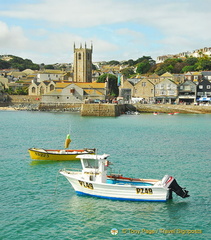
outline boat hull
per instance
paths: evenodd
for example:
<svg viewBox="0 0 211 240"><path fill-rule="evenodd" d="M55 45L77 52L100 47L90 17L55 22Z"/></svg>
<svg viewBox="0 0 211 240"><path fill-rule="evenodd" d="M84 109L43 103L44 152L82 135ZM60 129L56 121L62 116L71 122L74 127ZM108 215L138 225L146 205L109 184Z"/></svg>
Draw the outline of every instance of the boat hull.
<svg viewBox="0 0 211 240"><path fill-rule="evenodd" d="M61 174L65 176L75 190L77 194L83 195L87 195L95 197L104 198L115 200L134 201L149 201L164 202L168 200L170 192L168 188L164 188L163 186L156 186L152 184L147 186L145 182L142 186L142 183L138 183L137 185L129 184L117 184L103 183L99 183L88 181L81 180L80 175L74 174L69 173L65 171L60 171Z"/></svg>
<svg viewBox="0 0 211 240"><path fill-rule="evenodd" d="M90 149L86 150L85 149L79 150L47 150L41 149L32 148L28 149L31 159L36 160L41 160L48 161L46 160L55 161L65 161L76 160L80 160L75 156L86 154L95 154L95 150L94 149Z"/></svg>

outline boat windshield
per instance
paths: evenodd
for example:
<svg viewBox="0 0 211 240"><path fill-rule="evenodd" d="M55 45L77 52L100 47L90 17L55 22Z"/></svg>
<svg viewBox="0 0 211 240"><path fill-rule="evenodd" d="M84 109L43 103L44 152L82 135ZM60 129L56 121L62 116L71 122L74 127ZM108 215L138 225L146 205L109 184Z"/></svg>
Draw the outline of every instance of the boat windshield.
<svg viewBox="0 0 211 240"><path fill-rule="evenodd" d="M84 167L87 168L93 168L97 169L98 167L98 160L92 159L83 159Z"/></svg>

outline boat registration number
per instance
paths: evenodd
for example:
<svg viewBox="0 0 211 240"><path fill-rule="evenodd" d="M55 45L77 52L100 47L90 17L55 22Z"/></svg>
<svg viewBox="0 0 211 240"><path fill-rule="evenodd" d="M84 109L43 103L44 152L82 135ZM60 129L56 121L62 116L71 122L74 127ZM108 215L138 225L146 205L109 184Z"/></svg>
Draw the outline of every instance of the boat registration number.
<svg viewBox="0 0 211 240"><path fill-rule="evenodd" d="M49 155L50 154L43 153L35 152L35 156L36 155L40 157L47 157L48 159Z"/></svg>
<svg viewBox="0 0 211 240"><path fill-rule="evenodd" d="M80 185L86 188L91 189L93 190L94 188L92 184L93 183L89 183L79 180L77 181L81 184Z"/></svg>
<svg viewBox="0 0 211 240"><path fill-rule="evenodd" d="M150 188L136 188L136 193L139 194L153 194L153 190Z"/></svg>

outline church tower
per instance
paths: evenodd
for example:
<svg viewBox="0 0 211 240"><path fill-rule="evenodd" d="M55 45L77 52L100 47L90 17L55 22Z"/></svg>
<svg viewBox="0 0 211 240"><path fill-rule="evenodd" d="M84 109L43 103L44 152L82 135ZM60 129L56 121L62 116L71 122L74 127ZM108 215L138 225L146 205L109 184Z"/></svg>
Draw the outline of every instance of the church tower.
<svg viewBox="0 0 211 240"><path fill-rule="evenodd" d="M86 46L86 42L85 44L85 48L82 48L82 45L80 45L80 48L75 48L75 43L74 46L74 82L92 82L92 55L93 47L91 43L91 47L89 50Z"/></svg>

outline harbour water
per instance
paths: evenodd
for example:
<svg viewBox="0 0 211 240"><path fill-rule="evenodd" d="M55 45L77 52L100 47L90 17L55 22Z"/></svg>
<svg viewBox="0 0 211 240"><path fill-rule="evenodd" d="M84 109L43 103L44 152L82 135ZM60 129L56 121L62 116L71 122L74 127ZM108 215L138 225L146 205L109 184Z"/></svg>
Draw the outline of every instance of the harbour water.
<svg viewBox="0 0 211 240"><path fill-rule="evenodd" d="M124 115L115 118L91 117L82 117L78 114L62 113L0 111L1 124L0 133L0 157L1 203L0 240L38 240L57 239L61 240L74 239L182 239L211 239L210 210L210 169L211 147L210 143L211 137L211 115L181 114L171 116L164 114L156 116L152 114L130 115ZM99 154L108 153L115 169L120 170L121 174L131 177L150 178L160 179L166 174L174 176L180 185L187 188L190 194L189 198L183 199L173 193L173 199L165 203L157 202L133 202L115 201L81 196L77 196L68 181L58 173L59 169L72 167L80 168L80 162L76 161L70 162L40 162L31 160L27 151L29 147L40 147L48 149L63 148L66 134L70 132L72 141L70 148L97 148Z"/></svg>

